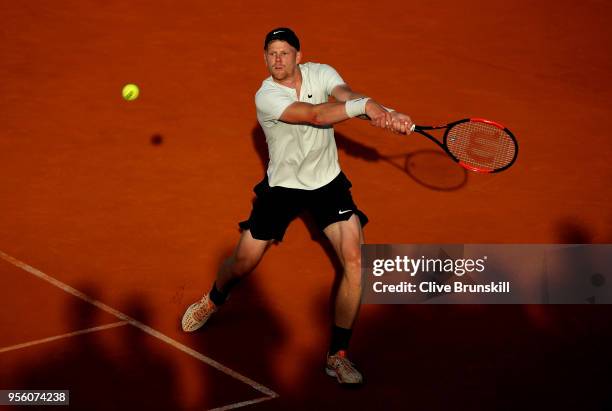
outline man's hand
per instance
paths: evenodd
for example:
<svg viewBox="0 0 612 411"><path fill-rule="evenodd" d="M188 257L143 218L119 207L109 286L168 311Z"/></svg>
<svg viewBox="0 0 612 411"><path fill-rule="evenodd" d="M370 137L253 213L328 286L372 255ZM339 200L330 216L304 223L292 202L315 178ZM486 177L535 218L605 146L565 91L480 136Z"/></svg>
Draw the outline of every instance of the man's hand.
<svg viewBox="0 0 612 411"><path fill-rule="evenodd" d="M370 99L366 104L366 115L369 117L371 125L382 128L387 129L391 129L392 121L391 113L387 111L384 107L372 99Z"/></svg>
<svg viewBox="0 0 612 411"><path fill-rule="evenodd" d="M391 117L391 121L390 130L396 133L401 134L405 134L407 135L411 133L411 128L414 124L409 116L395 111L390 113Z"/></svg>
<svg viewBox="0 0 612 411"><path fill-rule="evenodd" d="M386 129L398 134L410 134L413 123L409 116L395 111L389 112L382 106L371 98L366 105L366 114L373 126Z"/></svg>

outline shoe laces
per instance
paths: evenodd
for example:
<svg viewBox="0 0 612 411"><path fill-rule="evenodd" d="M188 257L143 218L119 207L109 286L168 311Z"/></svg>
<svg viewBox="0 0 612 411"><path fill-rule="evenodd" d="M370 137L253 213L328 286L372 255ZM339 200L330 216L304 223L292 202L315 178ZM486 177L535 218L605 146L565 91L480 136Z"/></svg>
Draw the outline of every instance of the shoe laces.
<svg viewBox="0 0 612 411"><path fill-rule="evenodd" d="M346 356L346 351L342 350L332 356L332 362L333 366L343 372L347 372L351 373L356 372L354 365Z"/></svg>
<svg viewBox="0 0 612 411"><path fill-rule="evenodd" d="M195 311L193 315L196 322L201 322L204 318L211 310L213 308L212 305L213 304L207 296L204 296L201 300L200 302L201 306L196 310Z"/></svg>

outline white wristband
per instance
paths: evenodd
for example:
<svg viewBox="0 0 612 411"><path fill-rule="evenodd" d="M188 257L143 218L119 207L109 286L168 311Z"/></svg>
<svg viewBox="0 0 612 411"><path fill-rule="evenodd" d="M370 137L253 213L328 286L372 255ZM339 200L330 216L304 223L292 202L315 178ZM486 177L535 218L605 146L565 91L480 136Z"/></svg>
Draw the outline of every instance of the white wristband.
<svg viewBox="0 0 612 411"><path fill-rule="evenodd" d="M366 104L370 98L368 97L363 97L355 99L346 101L345 108L348 118L352 118L357 116L366 114L366 109L365 111Z"/></svg>

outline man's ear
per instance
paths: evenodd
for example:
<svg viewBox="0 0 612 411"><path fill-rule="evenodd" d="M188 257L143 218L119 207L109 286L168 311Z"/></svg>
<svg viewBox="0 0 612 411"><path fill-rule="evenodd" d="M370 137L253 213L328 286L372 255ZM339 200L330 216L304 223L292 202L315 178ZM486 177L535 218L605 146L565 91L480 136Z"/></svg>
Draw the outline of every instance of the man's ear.
<svg viewBox="0 0 612 411"><path fill-rule="evenodd" d="M300 64L299 63L301 62L301 58L302 56L300 51L298 51L296 55L296 63Z"/></svg>

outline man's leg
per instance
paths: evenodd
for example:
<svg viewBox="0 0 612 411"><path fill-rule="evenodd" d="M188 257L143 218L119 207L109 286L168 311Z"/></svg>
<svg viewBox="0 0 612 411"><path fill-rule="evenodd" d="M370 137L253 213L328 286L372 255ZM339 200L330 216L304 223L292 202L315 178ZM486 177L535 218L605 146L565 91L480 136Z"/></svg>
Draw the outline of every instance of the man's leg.
<svg viewBox="0 0 612 411"><path fill-rule="evenodd" d="M343 273L335 303L335 324L346 329L351 329L356 318L359 310L362 286L361 281L361 251L360 247L363 242L363 235L358 216L354 214L347 220L334 223L325 228L324 232L332 244L343 266Z"/></svg>
<svg viewBox="0 0 612 411"><path fill-rule="evenodd" d="M189 307L182 318L182 327L184 331L191 332L201 328L212 314L223 304L232 287L244 277L253 271L261 259L272 240L260 240L253 238L249 230L244 230L236 247L232 256L225 260L218 271L216 280L212 287L211 291L200 300Z"/></svg>
<svg viewBox="0 0 612 411"><path fill-rule="evenodd" d="M260 240L252 237L250 230L244 230L232 255L224 261L218 271L215 283L218 291L227 294L235 284L255 269L270 244L273 240Z"/></svg>
<svg viewBox="0 0 612 411"><path fill-rule="evenodd" d="M351 335L353 325L359 310L362 287L361 280L361 251L360 247L363 242L363 235L358 216L354 214L346 221L341 221L331 224L323 230L332 244L343 266L343 273L335 303L334 325L332 331L332 339L328 355L326 372L330 375L336 377L340 383L357 384L362 383L362 377L351 362L346 358L346 352Z"/></svg>

